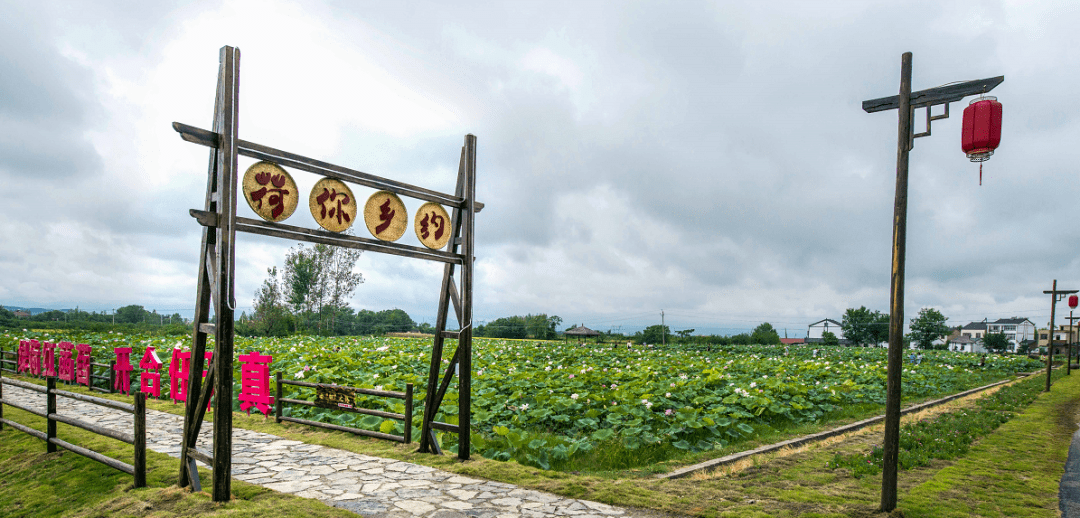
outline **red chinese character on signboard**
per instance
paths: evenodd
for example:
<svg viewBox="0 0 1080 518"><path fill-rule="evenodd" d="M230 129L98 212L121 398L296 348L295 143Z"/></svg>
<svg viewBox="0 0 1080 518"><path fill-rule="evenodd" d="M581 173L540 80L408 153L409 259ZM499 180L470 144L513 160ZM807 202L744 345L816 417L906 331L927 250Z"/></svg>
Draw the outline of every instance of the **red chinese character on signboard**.
<svg viewBox="0 0 1080 518"><path fill-rule="evenodd" d="M130 394L130 377L133 367L130 361L130 357L132 350L130 347L119 347L114 349L116 357L115 363L113 367L115 373L113 390L126 394Z"/></svg>
<svg viewBox="0 0 1080 518"><path fill-rule="evenodd" d="M429 214L425 213L424 217L421 221L421 235L423 239L427 239L429 233L428 229L429 225L435 227L434 237L438 241L442 236L445 230L445 219L434 211Z"/></svg>
<svg viewBox="0 0 1080 518"><path fill-rule="evenodd" d="M77 384L83 384L89 388L92 382L91 377L91 357L92 347L87 344L77 344L75 347L77 354L75 361L75 380Z"/></svg>
<svg viewBox="0 0 1080 518"><path fill-rule="evenodd" d="M170 395L174 403L182 401L187 402L188 390L188 379L190 371L191 352L182 352L178 349L174 349L172 361L170 365L171 390ZM208 363L212 358L213 352L205 352L205 359ZM201 375L204 379L207 374L205 366ZM206 407L210 408L210 401Z"/></svg>
<svg viewBox="0 0 1080 518"><path fill-rule="evenodd" d="M20 340L18 348L16 372L24 372L29 370L30 358L30 342L26 340Z"/></svg>
<svg viewBox="0 0 1080 518"><path fill-rule="evenodd" d="M286 176L281 174L273 175L268 172L262 172L255 175L256 182L264 187L256 191L250 193L251 199L258 204L258 208L262 208L262 201L264 197L267 197L267 202L272 208L271 217L276 220L284 210L284 196L290 195L290 191L282 188L286 182ZM273 189L264 186L268 184L273 185Z"/></svg>
<svg viewBox="0 0 1080 518"><path fill-rule="evenodd" d="M387 198L383 204L379 206L380 210L379 218L382 223L376 227L376 234L383 232L391 223L396 213L395 210L390 209L391 199Z"/></svg>
<svg viewBox="0 0 1080 518"><path fill-rule="evenodd" d="M270 408L274 403L274 397L270 396L269 379L269 365L274 359L268 355L262 355L258 350L247 355L240 355L239 359L241 363L241 389L238 399L240 403L240 410L245 411L250 415L250 408L254 406L265 415L269 414Z"/></svg>
<svg viewBox="0 0 1080 518"><path fill-rule="evenodd" d="M145 371L140 376L140 391L145 394L149 394L154 396L160 398L161 394L161 373L156 371L163 365L156 353L153 346L148 346L143 355L138 366Z"/></svg>
<svg viewBox="0 0 1080 518"><path fill-rule="evenodd" d="M72 357L74 346L71 342L62 342L58 345L61 351L61 356L59 362L59 379L65 381L72 382L75 378L75 359Z"/></svg>
<svg viewBox="0 0 1080 518"><path fill-rule="evenodd" d="M56 343L44 342L44 376L49 377L57 377L55 355Z"/></svg>
<svg viewBox="0 0 1080 518"><path fill-rule="evenodd" d="M342 210L342 204L348 204L350 200L349 196L343 192L337 192L336 189L330 189L324 188L322 193L315 199L321 206L320 219L326 219L327 215L331 218L337 218L339 225L344 218L344 222L350 222L351 218L349 214ZM332 207L328 211L325 203L328 201L333 202L337 199L337 204L336 208Z"/></svg>
<svg viewBox="0 0 1080 518"><path fill-rule="evenodd" d="M37 340L30 340L28 372L32 375L37 376L41 374L41 360L42 352L40 342Z"/></svg>

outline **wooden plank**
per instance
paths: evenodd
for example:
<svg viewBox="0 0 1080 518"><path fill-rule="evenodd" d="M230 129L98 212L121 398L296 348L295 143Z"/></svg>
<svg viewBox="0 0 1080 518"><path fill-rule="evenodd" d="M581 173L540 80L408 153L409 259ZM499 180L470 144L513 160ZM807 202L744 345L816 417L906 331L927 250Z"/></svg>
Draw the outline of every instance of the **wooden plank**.
<svg viewBox="0 0 1080 518"><path fill-rule="evenodd" d="M460 427L461 426L442 422L434 421L430 424L432 428L452 433L460 433Z"/></svg>
<svg viewBox="0 0 1080 518"><path fill-rule="evenodd" d="M204 323L199 325L199 331L203 333L210 334L215 334L215 330L216 326L212 323Z"/></svg>
<svg viewBox="0 0 1080 518"><path fill-rule="evenodd" d="M400 244L330 232L322 230L316 230L279 223L267 222L238 216L236 230L238 231L293 240L310 242L355 249L447 263L460 263L463 259L457 255L416 246Z"/></svg>
<svg viewBox="0 0 1080 518"><path fill-rule="evenodd" d="M422 417L421 438L418 451L425 453L442 454L431 427L443 398L438 391L444 342L442 334L446 329L449 308L453 287L454 263L444 265L444 274L440 289L440 299L436 318L435 335L432 349ZM451 213L451 237L447 245L447 252L455 254L460 242L459 238L461 230L461 208L454 207ZM464 173L465 167L465 150L463 146L459 159L459 168L455 196L462 197L465 191Z"/></svg>
<svg viewBox="0 0 1080 518"><path fill-rule="evenodd" d="M278 371L275 376L276 381L275 388L275 421L280 424L282 416L283 382L282 373Z"/></svg>
<svg viewBox="0 0 1080 518"><path fill-rule="evenodd" d="M217 241L216 228L204 227L199 252L199 264L197 272L197 283L195 312L193 316L192 352L194 357L203 358L207 336L199 330L200 324L207 323L216 280L212 277L217 253L213 251ZM197 470L191 478L187 453L188 448L194 446L201 423L195 424L196 409L188 405L185 409L185 415L182 433L178 487L191 487L198 492L199 484ZM220 198L217 194L218 182L218 148L215 144L210 150L208 164L206 195L204 201L204 212L215 214L215 222ZM224 94L222 87L224 78L223 63L219 63L218 81L215 98L214 119L212 126L217 129L220 125L219 113L222 106ZM197 397L201 387L197 385L190 385L196 392L194 396L189 393L189 397ZM196 362L201 379L202 362Z"/></svg>
<svg viewBox="0 0 1080 518"><path fill-rule="evenodd" d="M58 389L52 389L56 395L90 403L130 413L134 413L137 408L133 405L107 399L75 393Z"/></svg>
<svg viewBox="0 0 1080 518"><path fill-rule="evenodd" d="M367 395L400 399L405 399L407 393L392 391L388 391L371 389L352 387L330 384L315 383L292 380L282 380L283 385L291 385L311 388L344 389Z"/></svg>
<svg viewBox="0 0 1080 518"><path fill-rule="evenodd" d="M46 393L48 389L44 386L38 385L22 381L7 377L0 378L0 383L6 384L41 393Z"/></svg>
<svg viewBox="0 0 1080 518"><path fill-rule="evenodd" d="M0 398L0 404L7 405L20 410L36 415L43 418L47 418L46 412L39 410L33 408L11 400L4 398Z"/></svg>
<svg viewBox="0 0 1080 518"><path fill-rule="evenodd" d="M189 449L189 455L196 460L205 464L208 466L212 466L214 463L212 456L207 452L201 450L196 447Z"/></svg>
<svg viewBox="0 0 1080 518"><path fill-rule="evenodd" d="M399 442L405 442L403 437L371 431L324 423L302 419L289 417L282 417L282 421L292 422L309 426L339 431L381 439Z"/></svg>
<svg viewBox="0 0 1080 518"><path fill-rule="evenodd" d="M341 407L337 407L330 410L337 410L375 416L390 419L405 420L405 414L394 413L378 410L356 407L351 408ZM316 407L314 403L303 400L288 398L282 398L281 401L287 404Z"/></svg>
<svg viewBox="0 0 1080 518"><path fill-rule="evenodd" d="M47 417L51 420L77 427L90 432L130 444L134 444L134 435L89 423L67 416L62 415L55 413L50 413Z"/></svg>
<svg viewBox="0 0 1080 518"><path fill-rule="evenodd" d="M910 105L912 109L958 101L967 96L989 92L1004 81L1004 75L990 78L975 80L918 91L910 93ZM900 99L898 95L863 101L862 108L868 113L872 113L887 110L898 109L900 105Z"/></svg>
<svg viewBox="0 0 1080 518"><path fill-rule="evenodd" d="M134 474L134 467L131 465L82 447L64 441L57 438L49 439L50 444L62 447L65 449L96 461L128 474Z"/></svg>
<svg viewBox="0 0 1080 518"><path fill-rule="evenodd" d="M193 457L188 457L184 470L189 474L189 478L193 492L202 492L201 484L196 461Z"/></svg>
<svg viewBox="0 0 1080 518"><path fill-rule="evenodd" d="M5 424L19 431L26 433L44 441L48 440L47 434L38 430L33 429L12 420L0 417L0 423Z"/></svg>
<svg viewBox="0 0 1080 518"><path fill-rule="evenodd" d="M445 331L445 330L440 332L440 334L443 338L452 339L458 339L460 335L459 336L459 332L455 331Z"/></svg>
<svg viewBox="0 0 1080 518"><path fill-rule="evenodd" d="M388 179L269 147L238 139L238 151L240 155L272 162L284 167L289 167L380 190L386 190L400 195L459 208L464 206L464 199L406 183ZM178 132L183 140L213 148L220 137L214 132L176 122L173 122L173 129ZM483 203L475 203L477 213L484 208Z"/></svg>

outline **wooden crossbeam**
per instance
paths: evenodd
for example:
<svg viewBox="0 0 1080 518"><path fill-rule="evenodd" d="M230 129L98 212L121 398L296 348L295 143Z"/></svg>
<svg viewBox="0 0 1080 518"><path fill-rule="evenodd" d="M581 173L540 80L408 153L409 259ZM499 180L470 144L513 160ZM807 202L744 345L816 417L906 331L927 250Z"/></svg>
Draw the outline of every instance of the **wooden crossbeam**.
<svg viewBox="0 0 1080 518"><path fill-rule="evenodd" d="M440 192L385 178L321 161L285 151L242 140L237 140L238 151L240 155L272 162L284 167L286 166L380 190L387 190L396 194L459 208L465 207L465 200L459 196L450 196ZM174 121L173 127L185 141L214 148L218 140L217 133ZM475 212L480 212L485 205L475 201Z"/></svg>
<svg viewBox="0 0 1080 518"><path fill-rule="evenodd" d="M1004 75L990 78L964 82L914 92L910 93L910 107L914 109L959 101L967 96L989 92L1004 81ZM869 113L899 108L899 95L863 101L862 108Z"/></svg>

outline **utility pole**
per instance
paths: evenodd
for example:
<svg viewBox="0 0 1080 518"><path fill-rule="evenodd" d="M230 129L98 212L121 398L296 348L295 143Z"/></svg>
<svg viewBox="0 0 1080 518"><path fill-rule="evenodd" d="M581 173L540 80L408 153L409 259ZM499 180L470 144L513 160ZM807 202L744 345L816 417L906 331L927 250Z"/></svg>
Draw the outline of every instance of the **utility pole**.
<svg viewBox="0 0 1080 518"><path fill-rule="evenodd" d="M1066 295L1077 293L1079 290L1058 290L1056 278L1053 282L1052 289L1048 291L1044 290L1043 293L1051 295L1052 302L1051 309L1051 319L1049 323L1048 344L1045 387L1044 392L1049 392L1051 387L1051 371L1052 367L1055 317L1056 302L1060 300Z"/></svg>
<svg viewBox="0 0 1080 518"><path fill-rule="evenodd" d="M868 113L896 109L898 113L898 134L893 228L889 342L886 384L886 400L881 503L880 511L890 512L896 508L899 446L899 434L904 313L904 295L909 151L913 148L914 139L930 135L931 121L948 118L948 103L960 101L967 96L988 92L1005 80L1003 76L954 84L915 92L911 92L912 72L912 53L907 52L902 55L899 95L863 101L862 108ZM926 131L915 135L912 125L913 111L918 108L926 108ZM931 108L937 105L946 105L942 115L931 115Z"/></svg>
<svg viewBox="0 0 1080 518"><path fill-rule="evenodd" d="M1072 348L1075 341L1074 336L1074 331L1076 326L1075 321L1080 319L1080 317L1073 317L1073 309L1070 309L1070 315L1068 319L1070 323L1069 337L1068 352L1066 364L1067 368L1066 371L1066 375L1071 375L1071 368Z"/></svg>
<svg viewBox="0 0 1080 518"><path fill-rule="evenodd" d="M662 308L661 312L662 320L662 326L661 330L662 338L662 345L666 347L666 327L664 319L664 311Z"/></svg>

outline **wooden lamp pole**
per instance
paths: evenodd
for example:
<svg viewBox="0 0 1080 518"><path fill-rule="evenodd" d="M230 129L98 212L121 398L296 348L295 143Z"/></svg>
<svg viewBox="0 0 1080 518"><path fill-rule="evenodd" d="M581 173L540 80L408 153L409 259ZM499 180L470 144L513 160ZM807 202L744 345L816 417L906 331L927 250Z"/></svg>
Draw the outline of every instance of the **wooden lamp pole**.
<svg viewBox="0 0 1080 518"><path fill-rule="evenodd" d="M1003 76L959 83L915 92L911 92L912 53L906 52L902 57L899 95L864 101L861 106L868 113L896 109L899 113L895 196L893 226L892 267L890 290L890 320L886 394L885 431L883 449L883 472L880 510L890 512L896 508L898 464L904 317L904 294L909 150L913 148L914 138L929 136L931 121L948 118L948 103L962 100L966 96L988 92L1005 80ZM915 108L926 108L926 132L913 133L912 118ZM944 104L946 109L942 115L931 115L931 107Z"/></svg>
<svg viewBox="0 0 1080 518"><path fill-rule="evenodd" d="M1055 318L1056 302L1060 300L1066 295L1070 295L1076 293L1080 290L1058 290L1056 278L1052 286L1052 290L1044 290L1043 294L1050 294L1052 299L1051 312L1051 319L1049 324L1047 357L1045 387L1044 392L1049 392L1051 387L1051 372L1052 366Z"/></svg>

